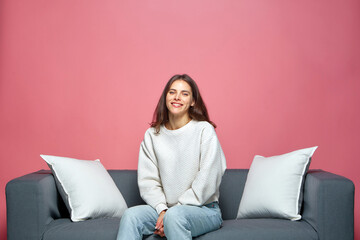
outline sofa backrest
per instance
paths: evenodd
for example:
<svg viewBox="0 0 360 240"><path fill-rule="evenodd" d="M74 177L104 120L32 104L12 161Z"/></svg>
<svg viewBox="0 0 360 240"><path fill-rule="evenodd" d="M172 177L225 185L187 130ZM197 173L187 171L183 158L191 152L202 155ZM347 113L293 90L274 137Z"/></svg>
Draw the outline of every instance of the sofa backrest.
<svg viewBox="0 0 360 240"><path fill-rule="evenodd" d="M223 177L222 182L220 188L220 195L219 204L222 211L223 218L224 220L231 219L235 219L237 214L238 207L240 202L244 187L248 171L247 169L227 169ZM109 173L113 179L123 196L129 207L141 204L145 204L143 200L141 199L137 183L137 177L136 170L108 170Z"/></svg>
<svg viewBox="0 0 360 240"><path fill-rule="evenodd" d="M222 216L224 220L232 219L236 219L237 214L240 202L244 189L247 176L249 169L227 169L224 174L220 187L220 195L219 202L220 208L222 212Z"/></svg>

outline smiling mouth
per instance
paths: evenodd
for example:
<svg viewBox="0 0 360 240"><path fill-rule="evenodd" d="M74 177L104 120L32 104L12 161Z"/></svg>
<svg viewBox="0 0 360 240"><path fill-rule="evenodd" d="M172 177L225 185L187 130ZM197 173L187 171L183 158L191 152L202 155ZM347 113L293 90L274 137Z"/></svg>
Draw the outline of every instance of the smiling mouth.
<svg viewBox="0 0 360 240"><path fill-rule="evenodd" d="M177 103L171 103L172 106L176 108L183 106L183 104Z"/></svg>

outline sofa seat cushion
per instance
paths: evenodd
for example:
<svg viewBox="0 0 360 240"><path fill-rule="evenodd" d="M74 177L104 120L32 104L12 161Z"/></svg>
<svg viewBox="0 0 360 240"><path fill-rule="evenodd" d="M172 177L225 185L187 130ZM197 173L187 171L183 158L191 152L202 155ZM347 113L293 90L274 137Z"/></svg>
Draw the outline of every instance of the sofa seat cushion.
<svg viewBox="0 0 360 240"><path fill-rule="evenodd" d="M43 235L43 240L100 240L112 240L116 239L118 229L120 221L120 218L107 218L93 219L80 222L73 222L68 218L53 220L47 227L46 231Z"/></svg>
<svg viewBox="0 0 360 240"><path fill-rule="evenodd" d="M222 227L218 230L206 234L193 239L206 240L230 239L247 240L286 240L290 239L295 240L318 240L317 234L313 228L304 221L293 221L278 219L240 219L236 220L225 220ZM103 218L101 219L88 220L81 222L71 222L70 219L61 219L55 220L48 225L48 227L43 236L43 240L112 240L116 239L119 222L119 218ZM160 239L154 236L147 236L146 240Z"/></svg>
<svg viewBox="0 0 360 240"><path fill-rule="evenodd" d="M195 239L208 240L228 239L239 240L310 240L318 240L318 236L316 232L309 224L304 221L293 221L282 219L239 219L235 220L225 220L222 227L218 230L206 234Z"/></svg>

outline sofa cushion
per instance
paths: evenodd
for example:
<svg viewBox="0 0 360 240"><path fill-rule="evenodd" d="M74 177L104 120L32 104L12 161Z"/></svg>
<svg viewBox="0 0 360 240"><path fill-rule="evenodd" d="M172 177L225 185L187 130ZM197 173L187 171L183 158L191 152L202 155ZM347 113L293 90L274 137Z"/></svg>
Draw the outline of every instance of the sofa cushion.
<svg viewBox="0 0 360 240"><path fill-rule="evenodd" d="M227 220L223 222L223 226L219 230L208 233L202 236L197 237L196 239L203 240L217 240L221 239L244 240L312 240L317 240L318 238L316 231L307 223L304 221L291 221L283 219L238 219L236 220Z"/></svg>
<svg viewBox="0 0 360 240"><path fill-rule="evenodd" d="M248 173L244 191L240 204L238 214L238 218L284 218L293 220L297 220L301 219L300 210L301 210L303 186L305 175L309 166L311 158L317 147L311 147L276 156L270 157L255 156Z"/></svg>
<svg viewBox="0 0 360 240"><path fill-rule="evenodd" d="M125 200L111 177L99 160L92 161L86 160L80 160L72 158L44 155L40 155L48 164L51 169L55 179L58 190L70 213L71 219L73 221L82 221L88 219L106 217L120 217L126 209L127 207Z"/></svg>
<svg viewBox="0 0 360 240"><path fill-rule="evenodd" d="M42 240L100 240L112 240L116 239L118 229L120 220L119 218L110 218L90 219L85 221L77 222L73 222L69 219L63 218L65 219L58 219L53 221L48 225L46 230L43 236Z"/></svg>
<svg viewBox="0 0 360 240"><path fill-rule="evenodd" d="M318 238L317 234L313 228L304 221L293 221L278 219L240 219L238 220L225 220L222 227L218 230L206 234L193 239L206 240L231 239L260 240L286 240L290 239L295 240L317 240ZM119 218L103 218L78 222L71 222L70 219L58 219L49 224L47 229L43 236L43 240L112 240L116 239L119 222ZM153 235L144 237L145 240L160 239L159 238Z"/></svg>

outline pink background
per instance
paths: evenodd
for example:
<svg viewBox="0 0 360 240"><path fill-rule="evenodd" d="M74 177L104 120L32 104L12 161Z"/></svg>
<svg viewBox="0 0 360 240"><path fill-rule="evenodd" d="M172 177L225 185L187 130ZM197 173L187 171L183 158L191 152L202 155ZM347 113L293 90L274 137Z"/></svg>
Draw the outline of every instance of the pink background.
<svg viewBox="0 0 360 240"><path fill-rule="evenodd" d="M187 73L197 81L208 108L212 120L218 125L217 132L227 159L228 168L248 168L255 154L270 156L317 145L311 168L319 168L349 177L359 188L359 174L360 112L360 2L356 0L331 1L229 0L188 0L184 1L162 0L143 1L123 0L68 0L58 1L36 0L0 0L0 195L0 239L6 239L5 184L13 178L48 167L38 154L48 154L88 159L100 158L107 169L136 169L139 146L166 81L175 73ZM360 225L359 196L356 192L355 215L355 226ZM360 229L356 227L356 240L360 239Z"/></svg>

